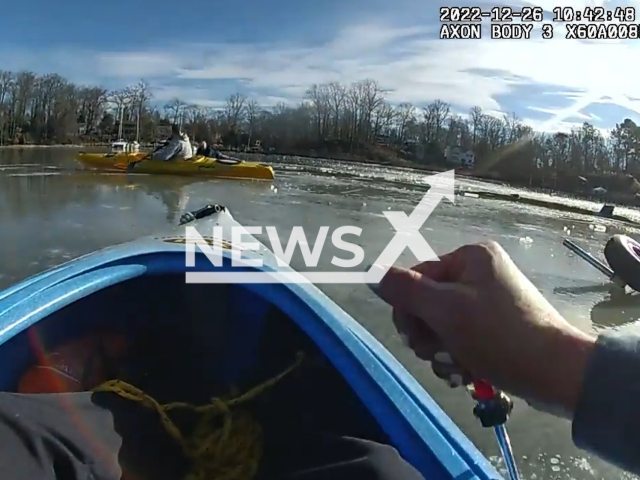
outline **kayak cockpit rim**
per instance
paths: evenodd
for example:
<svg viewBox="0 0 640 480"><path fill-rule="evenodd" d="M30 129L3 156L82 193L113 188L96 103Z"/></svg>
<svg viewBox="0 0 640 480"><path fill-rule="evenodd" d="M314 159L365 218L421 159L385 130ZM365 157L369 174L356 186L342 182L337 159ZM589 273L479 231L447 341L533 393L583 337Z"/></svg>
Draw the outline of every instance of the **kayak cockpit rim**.
<svg viewBox="0 0 640 480"><path fill-rule="evenodd" d="M339 307L328 299L314 286L307 284L241 284L240 285L273 305L287 315L309 336L348 383L404 457L422 472L430 472L433 478L439 478L434 469L438 464L444 478L456 478L492 480L500 477L491 465L428 395L411 375L367 332ZM23 299L7 309L7 301L12 295L0 301L0 345L55 312L98 291L140 276L178 274L188 271L185 262L183 250L145 251L140 247L137 252L129 247L127 256L117 254L113 251L97 263L86 257L82 260L86 268L71 268L51 274L62 276L57 280L40 285L36 277L25 290L32 290L26 295L19 290L15 293ZM214 268L203 253L197 252L194 271L210 271ZM231 265L231 251L223 251L223 271L237 271L239 267ZM247 270L277 271L267 266L252 267Z"/></svg>

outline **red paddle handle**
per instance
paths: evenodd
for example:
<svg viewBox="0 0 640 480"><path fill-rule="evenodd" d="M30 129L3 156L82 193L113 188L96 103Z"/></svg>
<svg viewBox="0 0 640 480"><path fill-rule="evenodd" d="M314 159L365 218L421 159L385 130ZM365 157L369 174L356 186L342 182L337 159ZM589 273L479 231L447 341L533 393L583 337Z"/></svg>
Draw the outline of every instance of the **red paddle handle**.
<svg viewBox="0 0 640 480"><path fill-rule="evenodd" d="M484 401L489 400L495 397L496 392L494 388L488 383L482 380L477 380L473 382L475 396L477 400Z"/></svg>

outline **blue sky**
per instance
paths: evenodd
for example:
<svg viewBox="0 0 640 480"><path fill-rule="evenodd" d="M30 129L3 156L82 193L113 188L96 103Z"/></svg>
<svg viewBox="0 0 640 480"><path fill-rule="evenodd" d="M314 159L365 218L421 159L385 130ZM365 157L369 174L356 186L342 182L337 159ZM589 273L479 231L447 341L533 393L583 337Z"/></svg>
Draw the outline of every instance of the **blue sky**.
<svg viewBox="0 0 640 480"><path fill-rule="evenodd" d="M459 114L476 105L494 114L514 113L536 128L549 131L565 130L586 120L605 130L626 117L640 121L640 52L633 42L607 41L583 42L564 39L565 29L554 23L555 39L542 41L538 24L529 40L493 40L488 37L488 20L484 21L483 40L439 40L439 7L459 4L446 0L306 0L246 0L242 3L196 0L186 1L90 2L75 0L24 0L3 5L0 21L0 69L29 69L40 73L57 72L75 82L99 84L116 89L144 78L151 84L156 100L162 104L173 97L208 106L222 106L226 97L237 91L251 96L267 107L281 101L299 103L310 84L337 81L347 84L365 78L375 78L388 92L388 99L394 103L409 101L420 107L437 98L449 102ZM640 7L640 1L566 0L562 5L580 8L591 5ZM465 4L489 9L499 4L518 6L518 2L474 0ZM534 4L546 9L545 21L558 2L539 0Z"/></svg>

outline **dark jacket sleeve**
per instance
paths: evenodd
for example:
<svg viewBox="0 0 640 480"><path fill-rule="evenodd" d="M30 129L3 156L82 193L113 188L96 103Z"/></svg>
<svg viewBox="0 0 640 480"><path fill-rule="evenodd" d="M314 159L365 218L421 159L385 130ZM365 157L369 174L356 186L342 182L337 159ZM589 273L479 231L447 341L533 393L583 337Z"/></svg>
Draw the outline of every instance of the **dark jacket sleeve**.
<svg viewBox="0 0 640 480"><path fill-rule="evenodd" d="M640 474L640 337L617 332L600 335L587 367L581 393L574 415L572 429L573 439L577 447L590 451L604 459L630 472Z"/></svg>

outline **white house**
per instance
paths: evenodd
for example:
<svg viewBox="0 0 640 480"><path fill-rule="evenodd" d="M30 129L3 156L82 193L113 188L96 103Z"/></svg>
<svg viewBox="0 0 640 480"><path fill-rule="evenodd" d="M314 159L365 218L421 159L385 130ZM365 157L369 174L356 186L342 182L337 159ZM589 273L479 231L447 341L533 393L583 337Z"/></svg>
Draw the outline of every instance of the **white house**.
<svg viewBox="0 0 640 480"><path fill-rule="evenodd" d="M470 150L464 149L461 147L455 146L457 147L447 147L445 150L445 158L447 162L458 167L471 168L475 166L476 159L474 153Z"/></svg>

